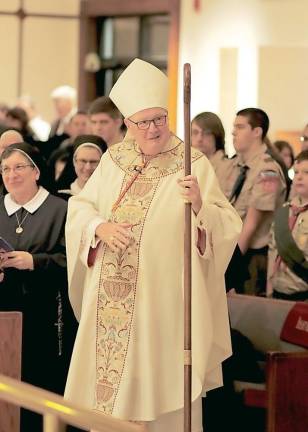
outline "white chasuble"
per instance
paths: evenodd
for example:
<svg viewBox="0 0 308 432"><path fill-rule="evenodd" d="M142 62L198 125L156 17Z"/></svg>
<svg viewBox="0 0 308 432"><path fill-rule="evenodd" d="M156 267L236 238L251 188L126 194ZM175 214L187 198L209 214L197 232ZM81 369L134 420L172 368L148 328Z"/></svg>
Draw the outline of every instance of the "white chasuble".
<svg viewBox="0 0 308 432"><path fill-rule="evenodd" d="M177 179L184 177L183 166L184 145L177 137L172 136L166 149L150 161L124 195L114 212L112 207L142 164L142 157L134 141L128 140L110 147L92 176L80 194L70 199L66 230L70 299L76 315L80 322L67 383L65 397L79 404L125 420L153 421L163 414L181 409L183 405L183 264L184 203L179 194ZM231 354L229 329L224 280L224 273L236 243L241 227L240 219L220 190L211 165L201 153L192 149L192 174L197 176L202 194L203 205L197 217L193 216L192 285L193 401L206 391L221 385L221 362ZM94 234L96 226L104 220L132 224L130 246L123 252L113 252L101 241L93 267L87 261L90 247L97 244ZM206 251L202 256L197 248L198 230L206 235Z"/></svg>

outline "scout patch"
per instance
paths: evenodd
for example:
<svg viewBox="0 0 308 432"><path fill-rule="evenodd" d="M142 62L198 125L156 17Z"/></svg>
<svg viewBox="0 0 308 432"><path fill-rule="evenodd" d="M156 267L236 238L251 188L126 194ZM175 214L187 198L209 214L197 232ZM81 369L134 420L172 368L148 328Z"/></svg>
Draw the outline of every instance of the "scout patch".
<svg viewBox="0 0 308 432"><path fill-rule="evenodd" d="M259 173L258 178L258 183L261 183L263 191L269 193L275 192L278 188L279 182L279 175L276 171L270 170L264 170Z"/></svg>

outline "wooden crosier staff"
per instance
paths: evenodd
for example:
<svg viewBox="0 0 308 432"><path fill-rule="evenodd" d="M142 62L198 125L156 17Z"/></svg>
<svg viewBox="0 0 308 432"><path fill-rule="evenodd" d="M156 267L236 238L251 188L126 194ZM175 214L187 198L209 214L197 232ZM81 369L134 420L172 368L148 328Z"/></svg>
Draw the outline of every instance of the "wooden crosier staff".
<svg viewBox="0 0 308 432"><path fill-rule="evenodd" d="M184 432L191 432L191 398L192 366L191 343L191 203L185 203L185 217L184 240ZM186 63L184 66L184 135L185 149L184 166L185 176L186 176L191 174L191 128L190 113L191 91L191 69L190 64Z"/></svg>

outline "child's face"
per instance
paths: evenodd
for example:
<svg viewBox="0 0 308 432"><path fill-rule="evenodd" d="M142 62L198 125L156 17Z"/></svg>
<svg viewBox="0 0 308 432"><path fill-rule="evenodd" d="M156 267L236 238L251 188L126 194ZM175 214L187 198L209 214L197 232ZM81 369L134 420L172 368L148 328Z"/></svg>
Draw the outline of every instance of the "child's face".
<svg viewBox="0 0 308 432"><path fill-rule="evenodd" d="M294 168L295 173L293 181L293 184L297 195L304 199L308 199L308 160L302 160L304 161L297 162L295 163Z"/></svg>

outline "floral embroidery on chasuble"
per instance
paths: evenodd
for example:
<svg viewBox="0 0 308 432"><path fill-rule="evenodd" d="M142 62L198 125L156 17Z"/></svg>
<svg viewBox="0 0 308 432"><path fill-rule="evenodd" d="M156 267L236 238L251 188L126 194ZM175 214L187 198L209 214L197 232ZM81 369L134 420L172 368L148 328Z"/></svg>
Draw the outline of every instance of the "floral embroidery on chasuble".
<svg viewBox="0 0 308 432"><path fill-rule="evenodd" d="M143 170L128 190L111 216L109 220L119 223L132 223L130 245L125 251L113 252L105 246L103 253L99 284L97 316L96 358L96 409L107 414L112 414L123 372L130 339L131 329L134 311L138 273L139 253L143 230L149 208L161 179L183 169L184 144L177 138L172 136L167 150L151 160ZM135 168L142 165L141 154L135 150L134 141L125 141L108 149L113 160L125 173L121 189L121 193L137 172ZM201 153L192 151L192 160L198 159Z"/></svg>

